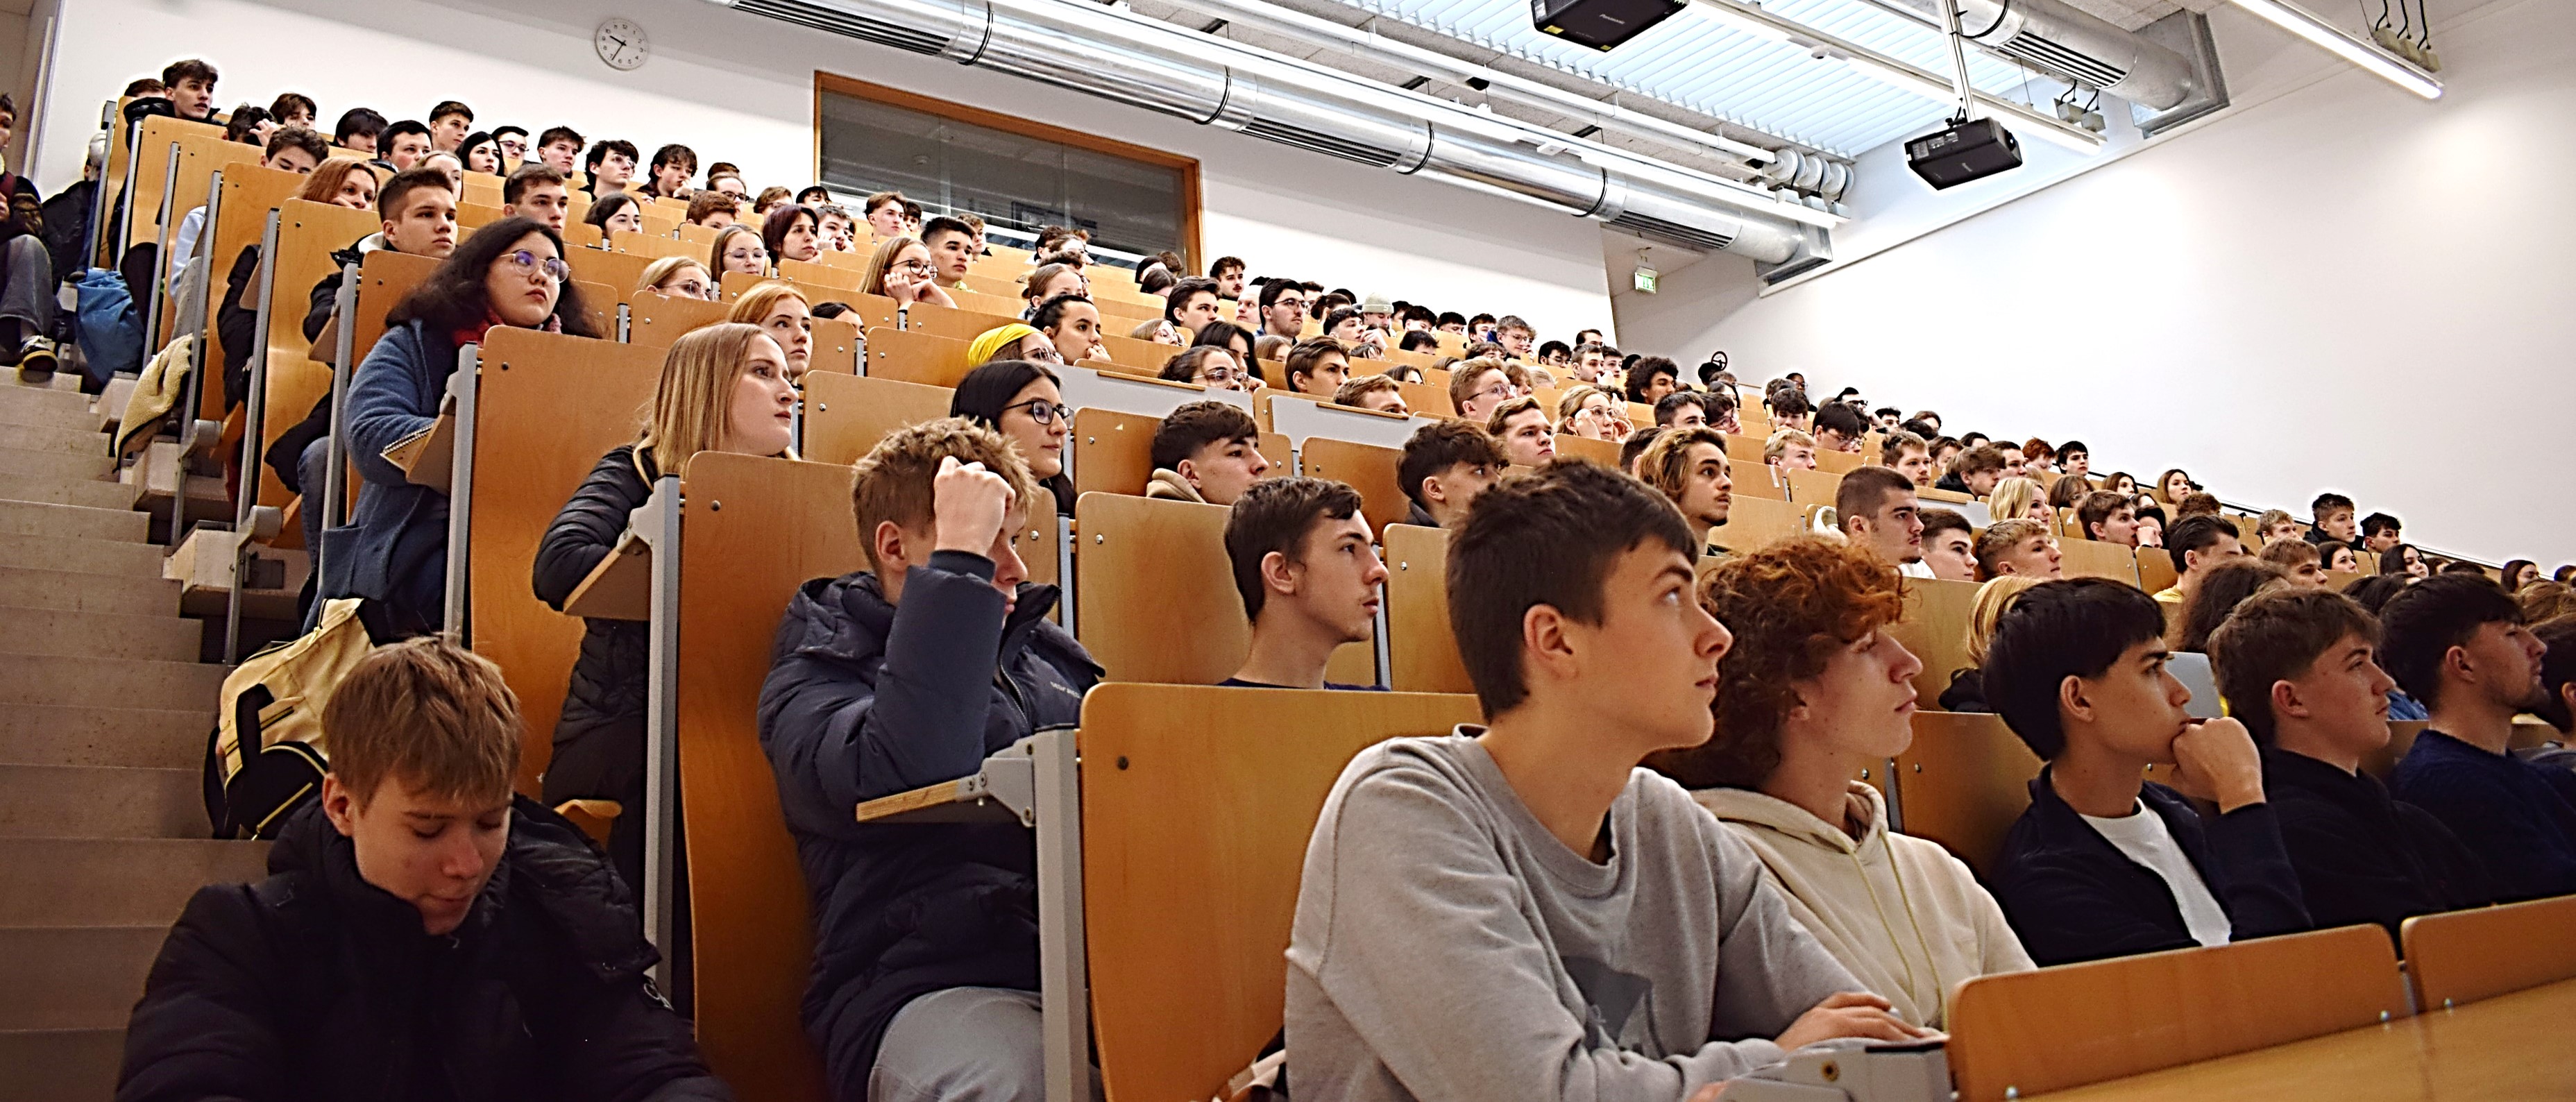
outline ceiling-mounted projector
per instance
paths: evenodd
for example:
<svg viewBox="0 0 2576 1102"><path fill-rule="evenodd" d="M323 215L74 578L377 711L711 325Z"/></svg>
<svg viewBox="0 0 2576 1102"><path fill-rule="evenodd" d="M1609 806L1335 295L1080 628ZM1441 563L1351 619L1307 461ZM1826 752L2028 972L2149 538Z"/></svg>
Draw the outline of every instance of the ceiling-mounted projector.
<svg viewBox="0 0 2576 1102"><path fill-rule="evenodd" d="M1687 7L1687 0L1532 0L1534 28L1543 33L1606 52Z"/></svg>
<svg viewBox="0 0 2576 1102"><path fill-rule="evenodd" d="M2017 139L1994 118L1954 122L1940 131L1908 141L1905 146L1910 168L1937 191L1988 177L2020 166L2023 162Z"/></svg>

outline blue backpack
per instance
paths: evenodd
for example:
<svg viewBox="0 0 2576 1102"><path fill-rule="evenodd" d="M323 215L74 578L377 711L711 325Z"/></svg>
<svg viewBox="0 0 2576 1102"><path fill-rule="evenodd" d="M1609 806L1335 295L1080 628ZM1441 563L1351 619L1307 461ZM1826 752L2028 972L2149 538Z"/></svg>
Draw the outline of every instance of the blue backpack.
<svg viewBox="0 0 2576 1102"><path fill-rule="evenodd" d="M122 275L117 270L93 268L86 271L76 286L76 343L86 359L86 373L92 382L102 387L118 372L139 372L142 364L144 338L141 314Z"/></svg>

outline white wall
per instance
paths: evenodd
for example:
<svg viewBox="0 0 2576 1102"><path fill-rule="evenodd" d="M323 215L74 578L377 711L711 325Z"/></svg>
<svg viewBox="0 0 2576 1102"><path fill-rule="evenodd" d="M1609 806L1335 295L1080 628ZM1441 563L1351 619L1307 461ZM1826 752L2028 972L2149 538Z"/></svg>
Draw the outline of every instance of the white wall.
<svg viewBox="0 0 2576 1102"><path fill-rule="evenodd" d="M2325 487L2401 516L2414 540L2483 559L2576 560L2576 497L2559 461L2564 411L2576 403L2576 209L2564 200L2576 155L2576 5L2557 0L2504 0L2436 24L2448 94L2428 103L2255 22L2222 14L2218 24L2238 108L2094 171L1801 285L1757 298L1747 266L1711 260L1675 275L1659 296L1618 296L1625 346L1693 358L1723 346L1748 381L1799 370L1828 391L1849 383L1892 405L1939 407L1952 429L2087 440L2098 470L2184 467L2227 500L2303 509Z"/></svg>
<svg viewBox="0 0 2576 1102"><path fill-rule="evenodd" d="M623 136L647 151L670 140L690 144L705 161L734 160L754 183L799 186L814 180L812 72L828 71L1200 159L1205 250L1246 257L1256 276L1271 271L1466 311L1518 312L1552 335L1611 321L1597 224L1431 181L1407 178L1010 77L747 15L697 0L558 0L511 6L416 0L80 0L67 5L51 75L57 124L45 129L39 182L49 191L74 179L98 106L130 80L183 56L203 56L219 66L221 102L266 101L281 90L304 91L321 103L325 124L351 105L372 106L391 118L418 117L439 100L456 97L475 107L478 127L571 125L590 137ZM611 13L637 20L653 42L654 57L634 73L618 73L596 60L590 31Z"/></svg>

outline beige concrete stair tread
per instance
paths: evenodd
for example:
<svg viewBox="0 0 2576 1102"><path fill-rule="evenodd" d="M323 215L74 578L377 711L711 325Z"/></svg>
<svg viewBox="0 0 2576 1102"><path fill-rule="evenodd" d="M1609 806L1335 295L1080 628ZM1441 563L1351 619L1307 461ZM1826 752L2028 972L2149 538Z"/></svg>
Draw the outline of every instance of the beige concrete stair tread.
<svg viewBox="0 0 2576 1102"><path fill-rule="evenodd" d="M0 705L31 704L188 708L212 707L228 667L212 664L12 654L0 649ZM0 638L0 648L6 648L6 638Z"/></svg>
<svg viewBox="0 0 2576 1102"><path fill-rule="evenodd" d="M37 391L0 392L0 424L61 428L95 432L100 428L100 419L84 395Z"/></svg>
<svg viewBox="0 0 2576 1102"><path fill-rule="evenodd" d="M0 500L0 535L19 535L112 540L140 543L147 538L150 518L133 511L130 505L112 508L90 507L50 503Z"/></svg>
<svg viewBox="0 0 2576 1102"><path fill-rule="evenodd" d="M22 1031L0 1030L0 1067L9 1069L9 1075L0 1075L0 1102L101 1102L112 1097L121 1069L124 1031L122 1027L111 1029Z"/></svg>
<svg viewBox="0 0 2576 1102"><path fill-rule="evenodd" d="M32 535L0 535L0 565L78 573L153 578L163 575L164 548L151 544L123 541Z"/></svg>
<svg viewBox="0 0 2576 1102"><path fill-rule="evenodd" d="M105 432L0 423L0 447L79 454L108 455L109 441Z"/></svg>
<svg viewBox="0 0 2576 1102"><path fill-rule="evenodd" d="M200 769L216 719L211 697L202 709L159 709L49 705L14 705L0 709L0 764L19 764Z"/></svg>
<svg viewBox="0 0 2576 1102"><path fill-rule="evenodd" d="M183 662L196 662L201 652L205 629L202 621L162 616L123 615L39 609L6 610L5 647L15 653Z"/></svg>
<svg viewBox="0 0 2576 1102"><path fill-rule="evenodd" d="M12 477L0 481L0 500L68 505L97 509L132 510L142 496L141 487L87 477L60 478L54 477Z"/></svg>
<svg viewBox="0 0 2576 1102"><path fill-rule="evenodd" d="M202 838L212 830L204 809L202 773L195 769L45 765L0 765L0 837L109 838Z"/></svg>
<svg viewBox="0 0 2576 1102"><path fill-rule="evenodd" d="M5 447L0 447L0 478L33 478L113 480L113 465L110 457L99 451L65 452Z"/></svg>
<svg viewBox="0 0 2576 1102"><path fill-rule="evenodd" d="M142 991L152 963L169 931L167 924L69 927L0 927L0 988L12 996L0 1002L0 1030L122 1029Z"/></svg>
<svg viewBox="0 0 2576 1102"><path fill-rule="evenodd" d="M0 609L36 608L132 615L173 616L178 612L181 583L161 577L77 573L44 566L20 566L0 564Z"/></svg>
<svg viewBox="0 0 2576 1102"><path fill-rule="evenodd" d="M202 839L0 838L0 926L167 925L176 920L191 895L206 884L251 882L266 877L267 843Z"/></svg>

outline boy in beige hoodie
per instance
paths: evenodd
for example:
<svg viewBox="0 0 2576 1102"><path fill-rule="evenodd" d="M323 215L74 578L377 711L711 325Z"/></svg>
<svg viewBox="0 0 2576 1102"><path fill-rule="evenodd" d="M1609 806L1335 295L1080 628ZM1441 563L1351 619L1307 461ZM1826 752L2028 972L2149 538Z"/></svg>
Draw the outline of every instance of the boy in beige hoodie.
<svg viewBox="0 0 2576 1102"><path fill-rule="evenodd" d="M1779 544L1723 562L1700 586L1703 607L1736 634L1736 645L1721 661L1714 738L1698 747L1656 755L1647 763L1677 780L1753 849L1788 895L1790 911L1868 988L1890 1000L1895 1015L1912 1024L1943 1027L1949 994L1962 981L1983 974L2028 970L2034 966L1994 901L1965 865L1932 841L1889 833L1882 793L1855 778L1864 766L1879 768L1909 745L1920 661L1887 633L1903 609L1897 570L1866 551L1813 538Z"/></svg>

